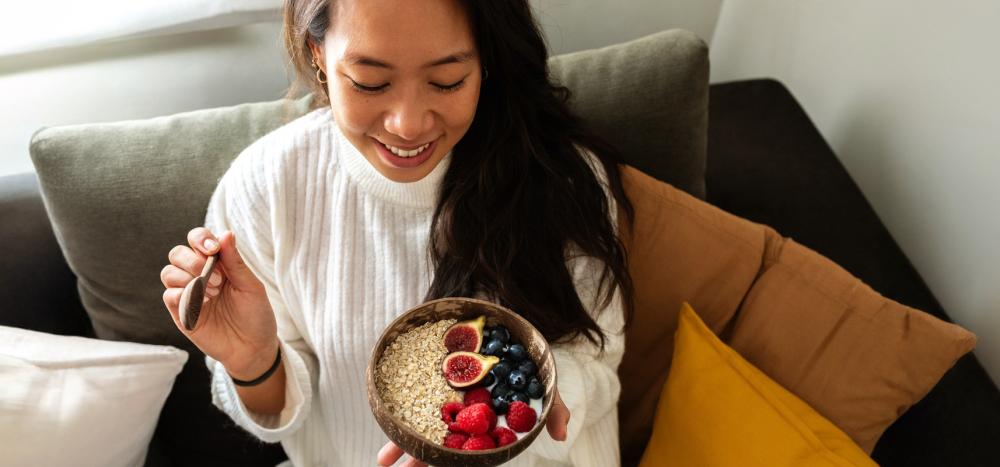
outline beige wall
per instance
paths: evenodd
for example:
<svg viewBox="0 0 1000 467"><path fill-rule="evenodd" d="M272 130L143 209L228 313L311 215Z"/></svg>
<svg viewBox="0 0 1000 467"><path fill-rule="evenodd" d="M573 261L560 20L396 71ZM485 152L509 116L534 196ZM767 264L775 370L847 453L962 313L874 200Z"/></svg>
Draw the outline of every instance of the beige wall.
<svg viewBox="0 0 1000 467"><path fill-rule="evenodd" d="M1000 63L997 46L1000 42L1000 3L989 1L882 0L878 1L728 0L722 8L711 50L713 82L758 77L776 77L797 97L859 185L893 235L954 321L977 333L980 339L976 353L995 381L1000 381L1000 85Z"/></svg>

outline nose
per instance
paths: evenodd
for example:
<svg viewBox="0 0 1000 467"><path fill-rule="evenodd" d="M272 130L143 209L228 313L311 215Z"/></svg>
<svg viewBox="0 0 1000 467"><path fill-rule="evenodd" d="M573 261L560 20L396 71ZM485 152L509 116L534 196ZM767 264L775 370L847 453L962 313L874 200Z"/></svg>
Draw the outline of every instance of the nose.
<svg viewBox="0 0 1000 467"><path fill-rule="evenodd" d="M404 97L394 105L393 109L385 114L384 126L387 131L406 141L414 141L431 131L434 124L434 114L419 95L412 94Z"/></svg>

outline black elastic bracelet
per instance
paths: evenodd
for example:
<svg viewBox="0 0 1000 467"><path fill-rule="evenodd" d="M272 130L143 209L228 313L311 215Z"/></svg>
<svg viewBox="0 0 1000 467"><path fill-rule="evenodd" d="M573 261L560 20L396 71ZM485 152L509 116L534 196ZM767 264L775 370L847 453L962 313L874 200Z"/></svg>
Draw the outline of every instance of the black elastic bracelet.
<svg viewBox="0 0 1000 467"><path fill-rule="evenodd" d="M245 381L234 378L231 374L229 375L232 379L235 385L245 387L250 387L258 385L262 383L270 377L277 369L281 361L281 347L279 345L275 361L269 369L261 376L251 381Z"/></svg>

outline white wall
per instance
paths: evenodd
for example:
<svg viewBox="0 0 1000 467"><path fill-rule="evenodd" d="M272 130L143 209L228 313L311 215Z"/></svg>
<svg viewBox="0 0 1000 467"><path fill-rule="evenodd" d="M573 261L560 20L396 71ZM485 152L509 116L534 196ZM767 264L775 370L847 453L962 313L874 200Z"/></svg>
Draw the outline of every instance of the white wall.
<svg viewBox="0 0 1000 467"><path fill-rule="evenodd" d="M711 50L713 82L760 77L776 77L793 92L847 168L892 234L954 320L980 336L976 353L995 381L1000 381L1000 202L1000 62L997 47L1000 42L1000 3L988 1L945 2L933 0L842 0L835 2L792 0L727 1L722 8Z"/></svg>
<svg viewBox="0 0 1000 467"><path fill-rule="evenodd" d="M163 34L163 24L170 24L171 32L256 21L268 15L265 0L185 0L169 7L175 13L154 11L155 15L176 14L176 21L158 17L148 25L157 36L143 38L143 25L134 21L124 27L113 21L114 29L102 31L82 24L82 46L0 57L0 175L32 170L27 147L32 133L40 127L150 117L195 109L274 99L282 95L287 83L277 23L272 22L189 33ZM711 37L721 0L630 0L626 3L614 0L532 0L554 54L613 44L665 29L680 27L692 30L707 40ZM0 18L0 26L37 22L38 8L23 8ZM24 39L16 48L20 50L74 42L64 34L55 41L41 36ZM93 39L106 40L119 33L128 35L113 42L90 44ZM200 2L213 7L200 10L203 18L191 12ZM103 3L128 5L121 0L98 0ZM18 11L35 13L18 19ZM93 1L83 11L95 10ZM68 18L47 18L58 23ZM275 10L281 1L273 0ZM164 5L149 7L164 9Z"/></svg>
<svg viewBox="0 0 1000 467"><path fill-rule="evenodd" d="M543 26L552 53L562 53L594 48L627 41L667 29L680 28L691 30L708 43L712 38L721 5L723 0L532 0L539 21Z"/></svg>
<svg viewBox="0 0 1000 467"><path fill-rule="evenodd" d="M279 29L277 23L262 23L254 25L191 33L137 39L0 58L0 175L33 170L28 154L28 143L33 132L41 127L150 117L195 109L279 98L287 84L279 43Z"/></svg>

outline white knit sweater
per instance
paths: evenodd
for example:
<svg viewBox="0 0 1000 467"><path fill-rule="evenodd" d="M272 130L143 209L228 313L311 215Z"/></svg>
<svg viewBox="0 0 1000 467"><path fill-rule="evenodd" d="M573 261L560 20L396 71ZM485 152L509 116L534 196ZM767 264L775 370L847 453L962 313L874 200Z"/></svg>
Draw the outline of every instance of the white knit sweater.
<svg viewBox="0 0 1000 467"><path fill-rule="evenodd" d="M433 278L428 251L430 224L440 182L450 161L450 154L424 179L411 183L396 183L382 176L340 132L327 107L312 112L268 134L243 151L223 177L210 202L205 226L216 232L234 230L243 259L264 284L276 316L287 376L286 406L279 415L266 416L246 410L222 364L206 357L206 362L213 375L211 387L213 402L239 425L264 442L281 442L293 466L373 466L378 449L388 440L375 421L368 406L364 376L369 355L380 334L396 316L421 302ZM621 297L617 294L608 309L595 312L597 260L572 256L568 260L578 293L608 337L605 354L583 338L553 348L558 374L558 388L571 413L567 442L553 441L545 429L526 451L506 465L527 466L613 466L619 463L617 409L620 385L616 372L624 350Z"/></svg>

